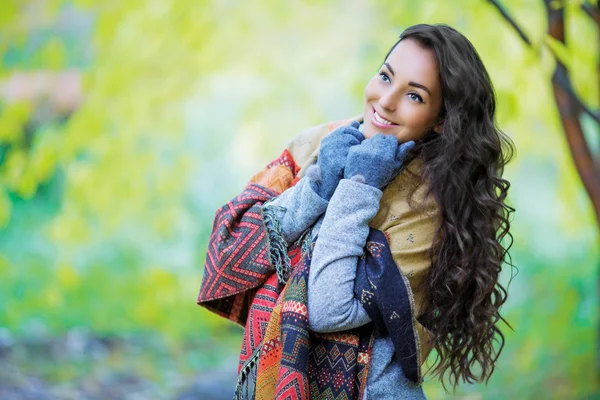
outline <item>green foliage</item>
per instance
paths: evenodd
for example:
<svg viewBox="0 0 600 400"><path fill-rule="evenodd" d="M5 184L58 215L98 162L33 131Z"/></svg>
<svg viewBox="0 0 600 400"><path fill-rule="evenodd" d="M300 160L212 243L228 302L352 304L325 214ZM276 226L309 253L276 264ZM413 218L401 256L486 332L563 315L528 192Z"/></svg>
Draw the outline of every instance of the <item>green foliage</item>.
<svg viewBox="0 0 600 400"><path fill-rule="evenodd" d="M535 45L528 49L488 1L454 1L298 2L294 3L160 0L27 2L8 0L0 8L0 94L0 234L0 324L20 338L39 331L56 336L79 326L104 335L156 332L176 349L179 341L237 336L240 329L194 305L214 211L242 188L253 172L275 157L292 135L312 125L361 113L364 87L403 28L418 22L446 22L471 39L490 71L498 97L498 125L515 140L519 155L505 172L512 184L510 201L515 207L513 260L521 272L512 282L505 314L516 332L507 331L507 345L490 385L466 385L459 390L466 396L492 398L572 398L596 391L595 345L598 309L595 285L598 237L591 207L572 162L549 84L556 62L547 45L569 66L576 91L591 108L599 106L597 66L597 28L574 2L567 2L567 44L560 45L548 40L543 2L503 1ZM431 399L445 397L433 379L425 388ZM204 354L204 362L191 368L203 368L217 356ZM586 134L596 137L599 130L587 121Z"/></svg>

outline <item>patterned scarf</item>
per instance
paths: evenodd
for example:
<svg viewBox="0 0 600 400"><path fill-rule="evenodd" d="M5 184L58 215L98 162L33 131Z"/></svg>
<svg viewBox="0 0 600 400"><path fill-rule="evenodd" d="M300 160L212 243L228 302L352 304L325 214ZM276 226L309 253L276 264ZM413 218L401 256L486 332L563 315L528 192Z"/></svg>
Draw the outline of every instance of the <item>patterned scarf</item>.
<svg viewBox="0 0 600 400"><path fill-rule="evenodd" d="M321 334L308 331L307 286L313 243L309 230L294 244L288 248L264 204L298 181L299 168L287 149L281 156L253 178L245 190L216 212L206 260L205 271L198 298L198 304L245 327L239 366L239 377L236 398L276 399L361 399L364 393L375 329L382 335L391 335L404 372L414 382L420 381L419 360L420 348L413 332L411 296L406 293L408 285L393 260L386 237L381 231L371 229L364 255L359 262L355 293L373 320L371 324L352 330L337 333Z"/></svg>

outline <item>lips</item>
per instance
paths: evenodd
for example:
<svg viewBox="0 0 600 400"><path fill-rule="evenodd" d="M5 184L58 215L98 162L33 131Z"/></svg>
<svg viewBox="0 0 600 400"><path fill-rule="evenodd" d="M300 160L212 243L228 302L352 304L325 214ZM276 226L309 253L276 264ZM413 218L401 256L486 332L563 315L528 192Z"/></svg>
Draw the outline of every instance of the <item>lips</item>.
<svg viewBox="0 0 600 400"><path fill-rule="evenodd" d="M372 108L372 112L371 121L375 126L379 128L386 129L392 128L398 125L384 118L379 114L377 112L374 108Z"/></svg>

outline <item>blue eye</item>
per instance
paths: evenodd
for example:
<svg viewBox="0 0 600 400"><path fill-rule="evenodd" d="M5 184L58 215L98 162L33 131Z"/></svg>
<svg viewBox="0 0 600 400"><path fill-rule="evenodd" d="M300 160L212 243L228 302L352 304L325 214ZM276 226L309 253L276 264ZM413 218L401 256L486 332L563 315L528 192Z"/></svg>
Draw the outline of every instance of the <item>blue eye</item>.
<svg viewBox="0 0 600 400"><path fill-rule="evenodd" d="M384 72L380 72L379 75L382 81L386 82L390 82L391 80L388 75Z"/></svg>
<svg viewBox="0 0 600 400"><path fill-rule="evenodd" d="M408 94L409 97L413 102L424 103L424 102L421 96L413 92L412 92Z"/></svg>

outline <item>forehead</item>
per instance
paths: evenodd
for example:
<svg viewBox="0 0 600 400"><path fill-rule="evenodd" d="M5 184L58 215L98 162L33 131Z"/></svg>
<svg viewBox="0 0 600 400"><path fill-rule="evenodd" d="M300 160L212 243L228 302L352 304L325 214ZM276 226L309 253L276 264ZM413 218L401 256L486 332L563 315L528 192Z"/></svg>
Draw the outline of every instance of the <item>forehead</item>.
<svg viewBox="0 0 600 400"><path fill-rule="evenodd" d="M404 39L394 48L386 60L387 63L393 68L396 78L400 78L404 80L417 82L431 87L439 85L439 65L435 54L433 50L424 48L417 41L410 39Z"/></svg>

